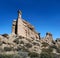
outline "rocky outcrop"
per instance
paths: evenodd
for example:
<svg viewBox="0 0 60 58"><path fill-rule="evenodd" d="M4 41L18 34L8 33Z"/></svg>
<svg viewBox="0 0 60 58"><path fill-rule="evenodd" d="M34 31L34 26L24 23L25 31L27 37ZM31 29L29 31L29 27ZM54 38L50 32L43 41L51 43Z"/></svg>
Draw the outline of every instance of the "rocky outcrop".
<svg viewBox="0 0 60 58"><path fill-rule="evenodd" d="M53 40L52 34L48 32L47 31L45 38L43 39L44 41L45 42L51 45Z"/></svg>
<svg viewBox="0 0 60 58"><path fill-rule="evenodd" d="M20 51L33 52L40 54L43 50L44 48L44 50L48 50L52 49L52 51L50 52L60 54L56 51L59 50L60 51L58 48L60 47L60 40L58 40L54 41L51 33L46 33L46 35L44 39L38 39L40 40L35 39L37 40L30 38L28 38L20 36L17 35L12 33L13 34L11 34L6 37L6 33L4 36L0 35L0 52L4 51L5 54L5 52L12 53L10 52L14 53L12 52L17 53Z"/></svg>

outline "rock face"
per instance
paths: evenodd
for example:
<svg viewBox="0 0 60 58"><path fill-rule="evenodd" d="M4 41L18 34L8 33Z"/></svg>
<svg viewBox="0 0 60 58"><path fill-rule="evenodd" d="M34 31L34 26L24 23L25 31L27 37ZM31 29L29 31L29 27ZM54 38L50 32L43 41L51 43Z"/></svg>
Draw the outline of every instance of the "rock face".
<svg viewBox="0 0 60 58"><path fill-rule="evenodd" d="M56 41L56 45L59 49L60 47L60 38L57 38Z"/></svg>
<svg viewBox="0 0 60 58"><path fill-rule="evenodd" d="M49 44L51 44L53 40L52 34L48 32L46 34L45 41Z"/></svg>
<svg viewBox="0 0 60 58"><path fill-rule="evenodd" d="M14 20L13 22L12 29L12 33L14 33L20 36L27 37L25 38L30 38L39 39L40 38L39 33L36 32L34 28L34 26L33 26L29 23L26 21L22 19L22 15L20 9L18 12L18 16L17 20Z"/></svg>

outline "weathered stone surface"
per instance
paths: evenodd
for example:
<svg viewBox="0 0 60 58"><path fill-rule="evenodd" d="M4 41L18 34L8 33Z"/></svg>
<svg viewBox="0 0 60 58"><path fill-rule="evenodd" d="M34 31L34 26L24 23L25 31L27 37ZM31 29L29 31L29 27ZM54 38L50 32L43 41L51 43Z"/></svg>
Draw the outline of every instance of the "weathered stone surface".
<svg viewBox="0 0 60 58"><path fill-rule="evenodd" d="M51 45L51 44L53 40L52 34L48 32L47 31L46 36L44 40L46 42Z"/></svg>
<svg viewBox="0 0 60 58"><path fill-rule="evenodd" d="M35 38L33 39L39 39L40 38L39 33L37 33L32 25L26 21L22 19L21 15L22 15L20 11L18 11L18 19L13 21L12 29L12 33L14 33L20 36L22 36L28 38L33 38L31 39Z"/></svg>

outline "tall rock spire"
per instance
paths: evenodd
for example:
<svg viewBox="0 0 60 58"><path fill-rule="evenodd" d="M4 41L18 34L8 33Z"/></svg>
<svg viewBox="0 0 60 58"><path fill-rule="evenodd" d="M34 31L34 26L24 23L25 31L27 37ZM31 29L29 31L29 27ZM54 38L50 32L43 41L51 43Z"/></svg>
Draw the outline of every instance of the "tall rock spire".
<svg viewBox="0 0 60 58"><path fill-rule="evenodd" d="M21 18L22 14L21 10L18 10L18 18Z"/></svg>
<svg viewBox="0 0 60 58"><path fill-rule="evenodd" d="M24 29L23 26L24 28L22 17L21 18L22 14L22 13L19 9L18 11L18 15L17 22L17 35L21 36L24 35Z"/></svg>

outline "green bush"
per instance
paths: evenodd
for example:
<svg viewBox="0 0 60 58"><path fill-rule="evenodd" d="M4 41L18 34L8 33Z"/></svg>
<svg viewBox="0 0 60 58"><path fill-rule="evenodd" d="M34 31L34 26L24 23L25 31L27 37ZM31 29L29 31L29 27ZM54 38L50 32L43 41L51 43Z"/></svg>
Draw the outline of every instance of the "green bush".
<svg viewBox="0 0 60 58"><path fill-rule="evenodd" d="M19 39L15 39L13 42L17 44L19 44Z"/></svg>
<svg viewBox="0 0 60 58"><path fill-rule="evenodd" d="M31 48L32 46L32 44L28 43L25 45L27 48Z"/></svg>
<svg viewBox="0 0 60 58"><path fill-rule="evenodd" d="M46 47L50 45L49 44L45 42L43 42L42 45L42 47Z"/></svg>
<svg viewBox="0 0 60 58"><path fill-rule="evenodd" d="M14 56L12 55L6 55L2 54L2 56L0 53L0 58L12 58Z"/></svg>
<svg viewBox="0 0 60 58"><path fill-rule="evenodd" d="M3 50L0 46L0 52L3 52L4 50L4 48Z"/></svg>
<svg viewBox="0 0 60 58"><path fill-rule="evenodd" d="M49 47L52 48L57 49L57 46L53 45Z"/></svg>
<svg viewBox="0 0 60 58"><path fill-rule="evenodd" d="M34 52L31 52L27 55L30 56L32 58L39 57L39 54Z"/></svg>
<svg viewBox="0 0 60 58"><path fill-rule="evenodd" d="M0 54L0 58L23 58L18 55L12 55Z"/></svg>
<svg viewBox="0 0 60 58"><path fill-rule="evenodd" d="M59 55L52 53L43 52L40 54L40 58L60 58L60 55Z"/></svg>
<svg viewBox="0 0 60 58"><path fill-rule="evenodd" d="M23 36L19 36L19 39L25 38Z"/></svg>
<svg viewBox="0 0 60 58"><path fill-rule="evenodd" d="M21 40L20 44L24 44L23 40L22 42Z"/></svg>
<svg viewBox="0 0 60 58"><path fill-rule="evenodd" d="M27 58L28 56L28 52L20 51L19 50L18 55L22 56L22 58Z"/></svg>
<svg viewBox="0 0 60 58"><path fill-rule="evenodd" d="M40 46L40 44L35 42L33 42L33 46L34 45Z"/></svg>
<svg viewBox="0 0 60 58"><path fill-rule="evenodd" d="M40 54L40 58L54 58L52 54L51 53L43 52Z"/></svg>
<svg viewBox="0 0 60 58"><path fill-rule="evenodd" d="M12 49L12 47L4 47L4 51L11 51Z"/></svg>
<svg viewBox="0 0 60 58"><path fill-rule="evenodd" d="M4 43L0 42L0 46Z"/></svg>
<svg viewBox="0 0 60 58"><path fill-rule="evenodd" d="M25 52L29 52L28 48L25 48L24 46L20 49Z"/></svg>
<svg viewBox="0 0 60 58"><path fill-rule="evenodd" d="M45 52L50 53L54 50L52 48L44 49L43 47L42 52Z"/></svg>
<svg viewBox="0 0 60 58"><path fill-rule="evenodd" d="M19 47L17 47L17 49L14 50L19 51L22 49Z"/></svg>
<svg viewBox="0 0 60 58"><path fill-rule="evenodd" d="M57 53L60 53L60 48L55 49L57 50Z"/></svg>

